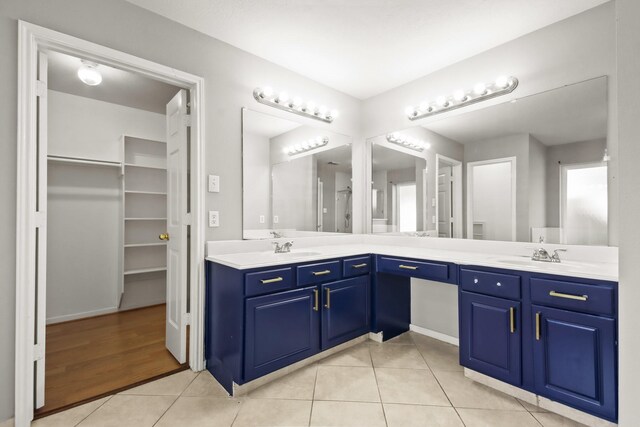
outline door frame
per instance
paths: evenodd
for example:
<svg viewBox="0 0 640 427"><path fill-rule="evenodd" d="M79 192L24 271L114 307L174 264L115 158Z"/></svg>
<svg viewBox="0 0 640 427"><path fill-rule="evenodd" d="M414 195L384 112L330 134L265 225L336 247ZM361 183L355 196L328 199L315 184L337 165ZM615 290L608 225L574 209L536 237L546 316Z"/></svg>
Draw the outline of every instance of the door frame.
<svg viewBox="0 0 640 427"><path fill-rule="evenodd" d="M435 216L436 236L439 236L439 203L437 195L438 187L439 165L441 161L450 164L452 169L453 185L454 194L452 194L454 208L452 213L454 220L454 234L450 238L463 238L463 232L462 227L463 223L462 184L462 161L457 160L436 153L435 170L436 198L435 196Z"/></svg>
<svg viewBox="0 0 640 427"><path fill-rule="evenodd" d="M512 222L511 233L512 237L511 241L517 241L517 226L516 222L517 218L517 193L516 188L517 182L516 177L517 158L515 157L509 157L492 159L480 161L467 162L467 177L466 181L467 187L467 207L466 211L467 219L466 221L467 225L467 239L473 239L473 167L478 166L501 163L511 163L511 189L512 205L511 212Z"/></svg>
<svg viewBox="0 0 640 427"><path fill-rule="evenodd" d="M44 50L54 50L133 72L189 90L191 109L191 180L190 184L191 212L184 220L191 226L190 261L190 312L188 316L190 328L189 365L195 371L204 370L204 308L205 200L204 164L205 118L204 78L182 71L20 20L18 24L18 99L17 144L16 259L15 418L16 427L28 426L33 417L34 409L34 381L33 366L38 350L33 343L33 332L35 328L36 292L35 261L36 242L32 238L35 230L46 218L46 212L40 214L34 209L38 175L36 157L38 152L36 107L38 86L37 81L37 53Z"/></svg>

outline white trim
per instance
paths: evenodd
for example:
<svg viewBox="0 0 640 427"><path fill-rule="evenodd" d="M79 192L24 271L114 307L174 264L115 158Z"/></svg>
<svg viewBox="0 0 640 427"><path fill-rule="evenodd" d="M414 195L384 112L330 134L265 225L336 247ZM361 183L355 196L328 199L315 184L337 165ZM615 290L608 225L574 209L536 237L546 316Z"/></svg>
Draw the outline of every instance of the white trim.
<svg viewBox="0 0 640 427"><path fill-rule="evenodd" d="M89 311L78 313L71 314L52 317L46 319L46 324L49 325L91 317L99 316L119 312L118 307L111 307L107 308Z"/></svg>
<svg viewBox="0 0 640 427"><path fill-rule="evenodd" d="M478 166L491 164L504 163L508 162L511 163L511 183L512 205L512 241L517 241L517 198L516 200L517 194L517 173L516 169L517 165L517 157L513 157L499 158L480 161L468 162L467 165L467 218L467 239L473 239L473 183L473 167Z"/></svg>
<svg viewBox="0 0 640 427"><path fill-rule="evenodd" d="M459 338L451 336L429 329L412 324L410 324L410 331L436 339L459 347Z"/></svg>
<svg viewBox="0 0 640 427"><path fill-rule="evenodd" d="M450 238L463 238L463 232L462 228L463 222L462 218L463 214L463 206L462 202L463 198L462 193L462 161L461 161L436 153L435 170L435 184L436 188L435 207L435 217L436 237L439 237L439 203L437 195L438 191L438 185L439 167L440 161L451 164L452 170L452 174L454 186L454 194L451 196L454 197L454 208L452 213L454 220L454 235Z"/></svg>
<svg viewBox="0 0 640 427"><path fill-rule="evenodd" d="M16 298L15 427L27 427L33 417L33 391L34 383L33 370L34 350L33 341L35 301L35 248L34 237L36 225L35 205L36 171L35 155L37 146L35 130L37 125L35 112L36 76L36 61L38 50L50 49L105 64L190 90L192 124L191 129L191 218L191 274L190 299L191 315L189 363L194 371L204 370L204 270L205 230L204 198L205 194L204 158L205 122L204 79L200 77L119 51L19 20L18 61L18 119L17 144Z"/></svg>

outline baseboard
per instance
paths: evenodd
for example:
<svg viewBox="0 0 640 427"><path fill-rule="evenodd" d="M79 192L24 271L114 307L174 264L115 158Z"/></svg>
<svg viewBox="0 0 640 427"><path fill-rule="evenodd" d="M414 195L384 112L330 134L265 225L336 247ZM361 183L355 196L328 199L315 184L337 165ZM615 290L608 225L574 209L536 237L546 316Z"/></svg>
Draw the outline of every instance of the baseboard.
<svg viewBox="0 0 640 427"><path fill-rule="evenodd" d="M0 423L0 427L14 427L14 418L12 418L5 421L1 422Z"/></svg>
<svg viewBox="0 0 640 427"><path fill-rule="evenodd" d="M102 315L115 313L119 311L117 307L108 308L66 315L52 317L47 319L46 324L48 325L70 321L85 318L98 316Z"/></svg>
<svg viewBox="0 0 640 427"><path fill-rule="evenodd" d="M459 339L436 331L425 328L412 324L410 324L410 330L416 333L423 335L457 346L459 346Z"/></svg>

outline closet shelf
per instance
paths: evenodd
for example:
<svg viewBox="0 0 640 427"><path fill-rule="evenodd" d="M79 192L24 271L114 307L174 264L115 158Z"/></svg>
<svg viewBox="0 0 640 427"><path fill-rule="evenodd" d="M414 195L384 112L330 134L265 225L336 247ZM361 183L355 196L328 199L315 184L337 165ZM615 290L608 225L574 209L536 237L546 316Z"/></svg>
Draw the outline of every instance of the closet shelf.
<svg viewBox="0 0 640 427"><path fill-rule="evenodd" d="M129 167L144 168L151 169L166 170L166 166L161 166L149 165L130 163L126 163L124 165L127 167Z"/></svg>
<svg viewBox="0 0 640 427"><path fill-rule="evenodd" d="M137 243L125 244L124 247L127 248L146 247L162 246L166 246L168 244L165 242L157 242L152 243Z"/></svg>
<svg viewBox="0 0 640 427"><path fill-rule="evenodd" d="M168 218L154 217L148 217L136 218L130 217L132 218L124 218L125 221L166 221L167 219Z"/></svg>
<svg viewBox="0 0 640 427"><path fill-rule="evenodd" d="M73 164L89 165L98 166L116 167L120 168L123 164L120 162L86 158L65 156L49 155L47 157L48 161L55 162Z"/></svg>
<svg viewBox="0 0 640 427"><path fill-rule="evenodd" d="M167 193L165 192L147 191L129 190L125 190L125 194L132 194L151 195L165 195L166 197Z"/></svg>
<svg viewBox="0 0 640 427"><path fill-rule="evenodd" d="M150 268L145 268L129 270L125 270L124 273L125 277L127 275L142 274L146 273L157 272L165 271L168 269L165 267L148 267Z"/></svg>

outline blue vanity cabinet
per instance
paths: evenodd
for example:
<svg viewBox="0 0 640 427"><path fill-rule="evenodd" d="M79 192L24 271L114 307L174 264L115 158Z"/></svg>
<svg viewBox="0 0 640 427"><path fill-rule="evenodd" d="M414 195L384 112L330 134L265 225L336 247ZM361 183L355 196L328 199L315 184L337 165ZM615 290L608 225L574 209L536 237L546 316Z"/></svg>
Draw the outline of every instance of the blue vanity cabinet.
<svg viewBox="0 0 640 427"><path fill-rule="evenodd" d="M322 295L321 346L323 350L353 339L370 331L370 276L366 275L322 285L321 290Z"/></svg>
<svg viewBox="0 0 640 427"><path fill-rule="evenodd" d="M244 378L246 382L313 355L319 351L319 325L320 305L319 290L315 286L246 299L245 365Z"/></svg>
<svg viewBox="0 0 640 427"><path fill-rule="evenodd" d="M533 341L534 379L537 394L595 415L614 421L617 417L617 364L617 339L615 314L616 308L615 285L611 283L589 284L557 280L531 278Z"/></svg>

